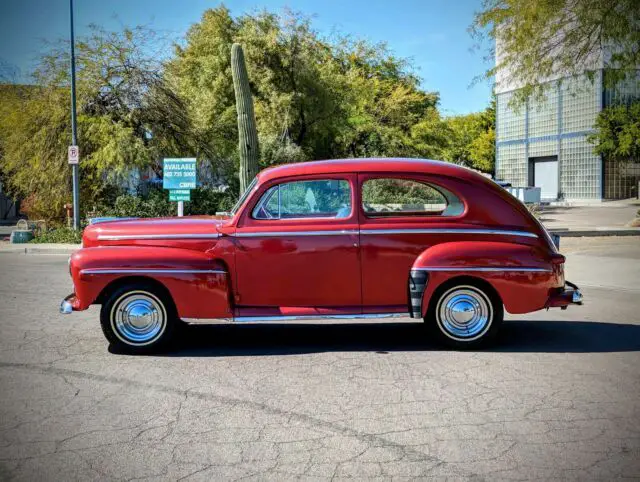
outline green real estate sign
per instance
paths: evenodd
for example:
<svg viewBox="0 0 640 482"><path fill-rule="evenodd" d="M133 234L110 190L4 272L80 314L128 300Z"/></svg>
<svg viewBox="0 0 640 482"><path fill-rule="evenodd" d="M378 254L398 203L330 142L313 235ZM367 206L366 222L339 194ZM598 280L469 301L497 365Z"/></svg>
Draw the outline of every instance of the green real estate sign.
<svg viewBox="0 0 640 482"><path fill-rule="evenodd" d="M196 158L165 158L163 162L163 188L171 190L184 190L195 189L196 185Z"/></svg>
<svg viewBox="0 0 640 482"><path fill-rule="evenodd" d="M169 190L169 201L190 201L190 190L196 187L196 158L165 158L163 161L163 188ZM179 206L179 217L183 214Z"/></svg>
<svg viewBox="0 0 640 482"><path fill-rule="evenodd" d="M188 189L173 189L169 191L169 200L172 201L190 201L190 190Z"/></svg>

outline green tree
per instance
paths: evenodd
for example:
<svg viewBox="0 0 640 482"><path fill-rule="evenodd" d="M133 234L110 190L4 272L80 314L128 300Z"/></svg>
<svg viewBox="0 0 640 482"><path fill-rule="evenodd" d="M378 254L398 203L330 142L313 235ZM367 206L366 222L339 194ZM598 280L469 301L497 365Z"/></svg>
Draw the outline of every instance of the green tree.
<svg viewBox="0 0 640 482"><path fill-rule="evenodd" d="M193 152L194 137L181 100L163 77L160 63L149 56L148 50L153 34L145 29L126 29L116 34L93 26L90 35L77 40L77 87L79 143L81 155L81 206L86 209L115 196L113 185L125 179L136 168L152 166L159 169L157 161L162 154ZM2 150L1 170L11 193L26 200L26 206L34 217L59 218L63 216L62 204L71 201L70 172L66 160L70 140L69 91L69 63L67 45L63 42L54 46L42 57L33 77L35 86L27 89L17 102L0 111L0 143Z"/></svg>
<svg viewBox="0 0 640 482"><path fill-rule="evenodd" d="M640 157L640 102L635 102L628 105L621 105L608 107L600 112L596 121L596 132L589 137L589 141L595 145L594 150L597 154L602 155L605 159L622 162L637 161Z"/></svg>
<svg viewBox="0 0 640 482"><path fill-rule="evenodd" d="M489 106L482 112L450 117L445 120L447 128L447 144L442 150L443 159L489 173L493 173L495 162L495 97Z"/></svg>
<svg viewBox="0 0 640 482"><path fill-rule="evenodd" d="M421 144L412 135L415 124L432 117L438 100L437 94L423 91L405 60L394 57L384 45L374 45L337 36L330 41L322 38L312 29L308 18L291 12L280 15L265 11L233 19L225 6L205 11L200 22L190 28L184 46L177 46L175 59L168 66L167 75L174 79L198 130L206 137L217 162L236 161L237 129L230 71L229 51L234 42L242 43L254 100L263 165L299 160L372 155L421 155Z"/></svg>
<svg viewBox="0 0 640 482"><path fill-rule="evenodd" d="M470 31L479 39L489 38L492 45L489 50L491 61L497 53L496 65L485 72L484 78L493 78L499 70L509 83L524 86L514 97L514 103L523 102L528 96L540 96L546 87L545 80L561 73L566 76L581 74L586 68L592 80L596 66L601 58L605 68L613 68L612 75L607 75L607 82L614 86L621 79L635 76L637 67L640 63L640 2L636 0L484 0L482 9L475 17ZM494 47L494 40L498 45L498 52Z"/></svg>

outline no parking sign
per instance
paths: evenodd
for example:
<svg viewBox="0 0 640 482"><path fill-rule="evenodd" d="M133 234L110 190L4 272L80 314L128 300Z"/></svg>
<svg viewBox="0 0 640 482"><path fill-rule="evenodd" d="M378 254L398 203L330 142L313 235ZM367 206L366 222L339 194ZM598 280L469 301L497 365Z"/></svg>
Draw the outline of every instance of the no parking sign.
<svg viewBox="0 0 640 482"><path fill-rule="evenodd" d="M73 165L77 165L79 162L79 150L78 146L74 145L72 145L68 147L68 164Z"/></svg>

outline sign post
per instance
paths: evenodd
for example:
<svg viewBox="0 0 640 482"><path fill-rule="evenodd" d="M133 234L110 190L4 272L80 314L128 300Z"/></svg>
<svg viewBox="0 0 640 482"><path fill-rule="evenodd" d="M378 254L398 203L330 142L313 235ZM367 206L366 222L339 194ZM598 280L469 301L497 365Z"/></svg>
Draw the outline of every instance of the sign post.
<svg viewBox="0 0 640 482"><path fill-rule="evenodd" d="M182 218L184 211L184 201L190 201L190 190L196 187L196 158L165 158L163 162L163 188L169 190L169 201L178 201L178 216Z"/></svg>
<svg viewBox="0 0 640 482"><path fill-rule="evenodd" d="M73 211L73 226L74 230L80 230L80 200L78 150L77 145L76 99L76 77L75 62L74 39L73 0L69 0L70 16L70 57L71 63L70 67L71 75L71 110L72 144L69 148L69 163L72 167ZM72 162L72 149L75 148L75 162Z"/></svg>

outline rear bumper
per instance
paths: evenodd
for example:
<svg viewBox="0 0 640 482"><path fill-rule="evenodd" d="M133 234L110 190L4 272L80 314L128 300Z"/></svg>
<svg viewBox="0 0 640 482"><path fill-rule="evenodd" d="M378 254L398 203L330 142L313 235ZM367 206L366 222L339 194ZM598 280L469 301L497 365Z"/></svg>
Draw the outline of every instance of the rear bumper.
<svg viewBox="0 0 640 482"><path fill-rule="evenodd" d="M550 296L546 308L559 307L562 309L566 309L570 305L583 305L583 296L578 287L573 283L566 281L564 286L561 291Z"/></svg>

